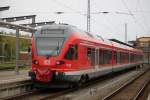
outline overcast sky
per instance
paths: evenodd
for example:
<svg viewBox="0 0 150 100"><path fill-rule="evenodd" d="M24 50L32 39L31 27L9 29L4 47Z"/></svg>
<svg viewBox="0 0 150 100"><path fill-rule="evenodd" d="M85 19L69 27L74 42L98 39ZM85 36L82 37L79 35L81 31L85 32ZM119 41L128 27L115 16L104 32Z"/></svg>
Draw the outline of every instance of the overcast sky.
<svg viewBox="0 0 150 100"><path fill-rule="evenodd" d="M127 30L128 36L128 40L133 40L137 37L144 36L150 36L150 0L91 0L91 17L92 15L91 22L91 32L94 33L100 34L102 37L107 38L115 38L124 41L124 33L125 27L124 29L124 24L127 23L128 31ZM86 30L86 20L87 4L87 0L0 0L0 7L5 6L10 6L10 9L7 11L0 12L0 18L5 17L10 17L36 14L36 22L47 21L54 21L64 23L66 23L77 26L81 29ZM18 22L21 23L29 23L32 21L30 20L26 20L28 21ZM107 14L99 13L99 14L96 12L104 12L102 11L109 12L111 12ZM62 14L56 14L53 12L65 12ZM121 13L116 13L119 12Z"/></svg>

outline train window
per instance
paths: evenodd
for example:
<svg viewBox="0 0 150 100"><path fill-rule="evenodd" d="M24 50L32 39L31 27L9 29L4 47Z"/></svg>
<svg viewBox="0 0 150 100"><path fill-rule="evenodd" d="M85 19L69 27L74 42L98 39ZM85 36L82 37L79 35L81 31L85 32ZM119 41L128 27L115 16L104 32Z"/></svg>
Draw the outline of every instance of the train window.
<svg viewBox="0 0 150 100"><path fill-rule="evenodd" d="M100 49L99 52L99 64L103 64L104 60L103 50Z"/></svg>
<svg viewBox="0 0 150 100"><path fill-rule="evenodd" d="M95 48L87 48L87 59L90 60L91 60L91 64L94 65L95 65Z"/></svg>
<svg viewBox="0 0 150 100"><path fill-rule="evenodd" d="M130 59L131 57L131 62L134 62L135 56L134 58L134 54L131 54Z"/></svg>
<svg viewBox="0 0 150 100"><path fill-rule="evenodd" d="M91 58L92 62L92 65L95 65L95 48L92 48Z"/></svg>
<svg viewBox="0 0 150 100"><path fill-rule="evenodd" d="M127 61L129 64L129 53L127 53Z"/></svg>
<svg viewBox="0 0 150 100"><path fill-rule="evenodd" d="M113 61L114 59L114 64L118 63L117 62L117 53L118 52L114 51L114 56Z"/></svg>
<svg viewBox="0 0 150 100"><path fill-rule="evenodd" d="M128 58L130 63L131 61L131 57L130 52L128 57L130 58Z"/></svg>
<svg viewBox="0 0 150 100"><path fill-rule="evenodd" d="M73 59L77 59L78 57L78 45L73 46L71 45L68 50L65 56L65 59L72 60Z"/></svg>
<svg viewBox="0 0 150 100"><path fill-rule="evenodd" d="M124 53L124 63L128 63L128 60L129 56L128 58L128 53Z"/></svg>
<svg viewBox="0 0 150 100"><path fill-rule="evenodd" d="M131 53L130 55L130 62L134 61L133 60L133 57Z"/></svg>
<svg viewBox="0 0 150 100"><path fill-rule="evenodd" d="M119 52L117 52L117 64L121 63L121 53Z"/></svg>
<svg viewBox="0 0 150 100"><path fill-rule="evenodd" d="M90 60L91 58L91 51L92 53L91 48L87 48L87 59Z"/></svg>
<svg viewBox="0 0 150 100"><path fill-rule="evenodd" d="M120 57L121 63L128 63L129 59L129 53L123 53L122 51L121 55L121 59Z"/></svg>
<svg viewBox="0 0 150 100"><path fill-rule="evenodd" d="M120 59L120 63L124 63L125 58L125 54L122 52L121 51Z"/></svg>
<svg viewBox="0 0 150 100"><path fill-rule="evenodd" d="M96 65L100 64L99 63L99 49L96 49L96 54L95 52L96 56Z"/></svg>
<svg viewBox="0 0 150 100"><path fill-rule="evenodd" d="M112 62L112 51L108 50L104 50L103 54L104 52L104 64L111 64Z"/></svg>

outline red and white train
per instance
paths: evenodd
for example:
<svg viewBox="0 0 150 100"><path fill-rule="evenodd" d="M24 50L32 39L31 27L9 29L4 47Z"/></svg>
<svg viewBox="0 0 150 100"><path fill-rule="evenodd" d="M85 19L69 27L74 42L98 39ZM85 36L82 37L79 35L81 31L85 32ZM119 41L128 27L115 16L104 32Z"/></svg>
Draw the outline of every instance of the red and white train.
<svg viewBox="0 0 150 100"><path fill-rule="evenodd" d="M55 81L81 82L85 82L87 80L106 74L111 73L115 71L118 71L133 67L142 64L143 52L134 48L119 43L104 39L98 35L94 35L83 31L75 27L70 25L58 24L55 24L51 25L47 25L37 30L33 36L32 41L32 71L28 72L34 82L37 82L43 84L49 84L54 82Z"/></svg>

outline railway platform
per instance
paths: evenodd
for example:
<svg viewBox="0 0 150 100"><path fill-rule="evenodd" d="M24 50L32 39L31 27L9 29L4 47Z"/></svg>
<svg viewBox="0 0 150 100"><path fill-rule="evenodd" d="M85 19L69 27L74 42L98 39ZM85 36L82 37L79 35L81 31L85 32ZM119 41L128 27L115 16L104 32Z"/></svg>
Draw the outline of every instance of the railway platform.
<svg viewBox="0 0 150 100"><path fill-rule="evenodd" d="M0 71L0 99L6 97L18 94L24 92L29 91L32 87L32 83L29 76L28 75L28 71L30 70L21 70L19 71L19 75L15 75L15 72L13 70L9 71L8 70L6 71Z"/></svg>
<svg viewBox="0 0 150 100"><path fill-rule="evenodd" d="M5 83L18 81L26 79L30 79L28 75L28 71L30 70L21 70L19 71L19 75L16 75L14 71L12 70L7 71L9 70L5 71L0 71L0 81L1 79L0 84Z"/></svg>
<svg viewBox="0 0 150 100"><path fill-rule="evenodd" d="M150 92L149 95L147 99L148 100L150 100Z"/></svg>

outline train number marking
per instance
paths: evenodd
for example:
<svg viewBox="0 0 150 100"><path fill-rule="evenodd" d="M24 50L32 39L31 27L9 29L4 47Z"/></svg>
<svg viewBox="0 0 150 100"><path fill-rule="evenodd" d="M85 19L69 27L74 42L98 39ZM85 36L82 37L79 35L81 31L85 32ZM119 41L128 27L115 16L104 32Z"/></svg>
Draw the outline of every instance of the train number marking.
<svg viewBox="0 0 150 100"><path fill-rule="evenodd" d="M44 64L46 65L50 65L50 60L44 60Z"/></svg>
<svg viewBox="0 0 150 100"><path fill-rule="evenodd" d="M69 64L66 64L67 67L71 67L73 65Z"/></svg>

